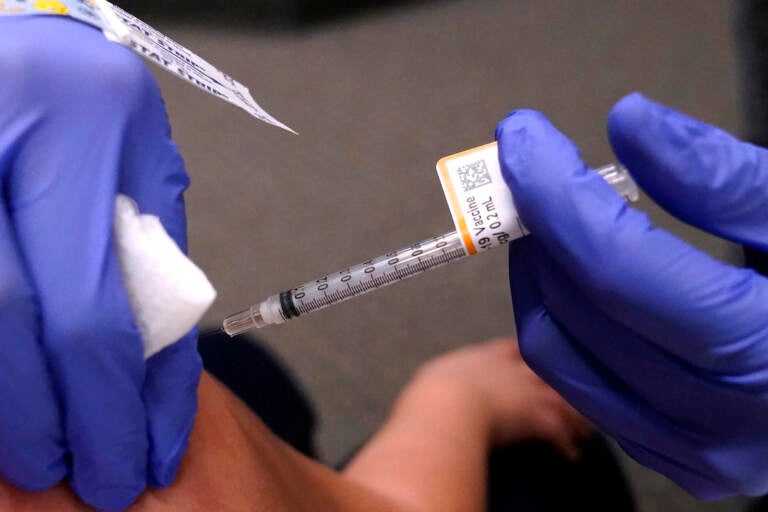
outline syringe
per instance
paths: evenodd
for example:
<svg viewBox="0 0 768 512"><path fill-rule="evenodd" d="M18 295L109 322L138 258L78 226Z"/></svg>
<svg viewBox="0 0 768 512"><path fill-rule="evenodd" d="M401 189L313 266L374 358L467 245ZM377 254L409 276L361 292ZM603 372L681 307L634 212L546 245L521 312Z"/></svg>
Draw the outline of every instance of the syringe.
<svg viewBox="0 0 768 512"><path fill-rule="evenodd" d="M308 282L286 291L271 296L265 300L227 318L223 322L223 330L232 337L252 329L277 324L345 301L463 258L469 255L463 244L459 232L453 231L440 236L434 237ZM632 202L638 199L637 187L625 167L615 164L610 164L595 170L621 195ZM527 231L522 228L520 236Z"/></svg>

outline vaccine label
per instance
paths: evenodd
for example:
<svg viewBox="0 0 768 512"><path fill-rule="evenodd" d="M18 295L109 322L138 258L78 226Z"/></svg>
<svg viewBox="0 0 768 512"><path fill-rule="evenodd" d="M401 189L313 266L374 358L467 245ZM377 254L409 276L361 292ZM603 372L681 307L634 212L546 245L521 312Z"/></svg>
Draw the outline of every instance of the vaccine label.
<svg viewBox="0 0 768 512"><path fill-rule="evenodd" d="M442 158L437 164L437 170L457 231L468 254L473 255L507 243L528 233L519 218L510 192L503 179L498 158L498 148L496 142Z"/></svg>
<svg viewBox="0 0 768 512"><path fill-rule="evenodd" d="M107 38L125 46L175 75L216 97L235 105L262 121L295 133L293 130L266 112L253 98L247 88L186 48L120 8L104 0L60 0L56 1L14 0L0 0L0 15L33 14L66 15L101 29Z"/></svg>

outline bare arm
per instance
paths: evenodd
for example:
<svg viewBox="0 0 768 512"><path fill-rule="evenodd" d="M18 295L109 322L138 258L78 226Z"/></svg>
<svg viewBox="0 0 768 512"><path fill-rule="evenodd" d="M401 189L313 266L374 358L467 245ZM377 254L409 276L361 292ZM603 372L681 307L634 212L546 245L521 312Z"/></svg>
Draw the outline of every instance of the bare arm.
<svg viewBox="0 0 768 512"><path fill-rule="evenodd" d="M550 441L569 458L578 456L577 440L591 431L590 425L551 389L534 375L521 359L515 341L495 340L446 354L426 364L402 393L388 422L352 462L345 472L346 476L419 511L485 511L488 451L494 446L536 437Z"/></svg>
<svg viewBox="0 0 768 512"><path fill-rule="evenodd" d="M417 512L482 511L484 507L487 451L492 444L540 434L569 451L584 423L522 364L511 343L480 346L439 358L425 366L402 394L386 424L341 475L303 456L276 438L236 397L209 376L204 376L199 389L200 409L189 449L175 484L166 490L148 490L130 510L135 512L268 510L272 511ZM77 512L87 510L64 485L44 493L28 494L0 482L0 512ZM502 393L488 393L497 386Z"/></svg>
<svg viewBox="0 0 768 512"><path fill-rule="evenodd" d="M347 477L392 498L414 511L469 512L485 510L485 497L487 454L490 443L490 426L476 403L464 396L458 396L445 389L426 383L407 389L402 395L388 421L345 471Z"/></svg>

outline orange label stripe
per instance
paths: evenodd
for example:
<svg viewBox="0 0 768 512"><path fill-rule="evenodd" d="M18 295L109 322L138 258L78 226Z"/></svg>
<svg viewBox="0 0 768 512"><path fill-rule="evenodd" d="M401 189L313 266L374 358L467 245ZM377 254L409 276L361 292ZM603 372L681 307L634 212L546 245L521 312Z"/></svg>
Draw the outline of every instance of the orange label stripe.
<svg viewBox="0 0 768 512"><path fill-rule="evenodd" d="M453 182L449 173L446 163L447 159L443 159L439 163L441 178L445 186L451 210L456 218L459 231L465 246L471 256L477 253L477 251L468 230L466 220L461 209L457 194L456 194Z"/></svg>

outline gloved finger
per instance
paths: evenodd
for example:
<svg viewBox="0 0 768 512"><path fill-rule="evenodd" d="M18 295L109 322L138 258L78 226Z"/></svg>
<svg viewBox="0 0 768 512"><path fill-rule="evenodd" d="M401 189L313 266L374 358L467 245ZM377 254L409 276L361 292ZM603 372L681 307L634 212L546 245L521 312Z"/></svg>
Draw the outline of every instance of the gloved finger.
<svg viewBox="0 0 768 512"><path fill-rule="evenodd" d="M615 153L628 168L639 185L662 206L674 215L695 226L734 241L768 251L768 224L765 213L768 209L768 152L764 149L739 140L725 131L647 99L636 92L624 98L615 105L608 118L608 133Z"/></svg>
<svg viewBox="0 0 768 512"><path fill-rule="evenodd" d="M3 335L0 345L0 403L2 407L0 414L0 478L25 490L36 491L50 488L67 475L66 452L60 414L51 381L46 377L48 372L44 355L38 343L40 333L38 324L39 312L33 287L29 282L15 242L15 237L3 204L0 200L0 331ZM2 119L2 107L5 99L0 96L0 119ZM7 128L14 126L0 122ZM0 163L4 160L0 153Z"/></svg>
<svg viewBox="0 0 768 512"><path fill-rule="evenodd" d="M678 358L643 338L634 331L623 326L607 316L586 298L535 240L529 240L528 264L547 311L597 359L642 400L665 417L673 421L681 430L716 439L722 435L719 418L723 416L730 417L735 425L753 426L762 419L754 417L754 395L743 388L750 382L738 381L739 386L727 386L727 380L718 375L718 380L708 373L693 369ZM715 398L720 405L715 409L710 405Z"/></svg>
<svg viewBox="0 0 768 512"><path fill-rule="evenodd" d="M141 82L146 90L142 95L143 101L137 105L123 132L123 143L126 148L133 148L122 155L119 191L135 200L141 213L158 216L165 229L183 251L187 253L186 221L183 194L189 185L189 178L182 159L175 144L170 137L170 127L160 93L154 80L144 76ZM192 428L197 407L197 386L202 368L202 364L197 349L197 331L189 334L179 342L149 359L146 366L146 376L143 394L147 412L150 444L148 474L152 485L162 487L169 485L173 480L187 446L187 439Z"/></svg>
<svg viewBox="0 0 768 512"><path fill-rule="evenodd" d="M655 447L656 445L644 445L625 439L617 438L617 442L626 453L641 465L648 467L668 477L692 495L701 500L717 500L736 495L746 496L751 495L756 495L743 486L744 481L731 481L728 485L724 485L722 479L712 478L701 470L701 466L694 464L683 464L679 461L671 458L661 449Z"/></svg>
<svg viewBox="0 0 768 512"><path fill-rule="evenodd" d="M629 207L597 174L587 169L574 145L540 114L520 110L502 122L497 130L502 171L512 192L522 220L541 244L589 301L609 317L670 352L699 367L713 369L737 369L738 373L763 370L768 364L765 338L755 334L768 332L768 282L752 271L725 265L651 224L646 215ZM739 343L733 340L751 340L751 344Z"/></svg>
<svg viewBox="0 0 768 512"><path fill-rule="evenodd" d="M46 34L46 43L18 57L25 65L14 79L33 85L26 99L36 107L37 121L16 153L13 178L9 184L9 196L13 198L12 213L19 244L40 300L43 342L65 414L65 431L72 457L71 485L86 503L103 510L124 510L146 487L148 441L146 416L142 395L145 373L142 342L133 318L111 239L114 207L124 155L138 149L124 145L123 131L146 98L144 84L148 72L144 64L127 49L105 41L101 32L70 20L39 18L15 35L20 38L33 34Z"/></svg>
<svg viewBox="0 0 768 512"><path fill-rule="evenodd" d="M197 389L202 369L202 365L197 350L197 328L181 340L155 355L147 361L147 376L144 388L144 396L149 422L150 446L150 455L148 473L151 485L158 487L166 487L173 482L183 457L188 447L188 439L194 424L195 415L197 410Z"/></svg>
<svg viewBox="0 0 768 512"><path fill-rule="evenodd" d="M768 455L768 451L744 439L753 439L754 433L768 431L768 421L753 412L761 406L765 380L761 376L736 374L732 375L693 368L605 316L579 292L545 252L531 239L529 264L545 305L550 314L594 356L645 403L673 425L678 436L686 438L689 446L698 446L697 452L703 454L694 461L680 460L667 462L676 452L669 452L657 463L666 466L673 462L676 466L695 467L713 481L727 482L730 489L741 494L764 493L766 477L744 469L754 467ZM655 455L657 446L653 444L647 448ZM723 429L723 418L728 418L728 427ZM705 451L705 444L715 448ZM736 458L741 464L731 464Z"/></svg>
<svg viewBox="0 0 768 512"><path fill-rule="evenodd" d="M528 240L517 240L510 245L509 269L514 315L521 354L531 369L588 418L614 432L636 433L642 441L647 434L637 427L648 420L638 414L640 409L653 415L644 404L639 403L627 387L565 331L561 330L544 305L541 294L532 274L535 270L528 261ZM602 407L607 401L612 406L606 410Z"/></svg>
<svg viewBox="0 0 768 512"><path fill-rule="evenodd" d="M652 408L564 329L550 316L534 278L535 269L531 262L530 240L519 240L510 244L510 281L516 325L522 355L531 368L582 414L623 445L655 446L657 454L647 456L640 462L672 478L695 496L713 498L733 494L733 490L724 488L721 483L710 478L701 468L710 467L710 463L699 456L701 452L693 449L697 441L683 437L675 425ZM691 461L672 460L663 454L676 454L681 452L690 454Z"/></svg>

